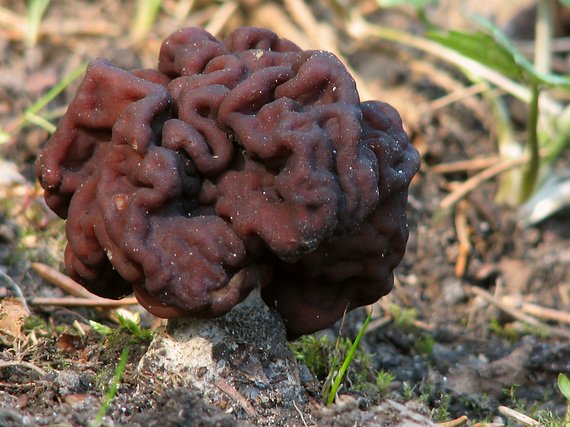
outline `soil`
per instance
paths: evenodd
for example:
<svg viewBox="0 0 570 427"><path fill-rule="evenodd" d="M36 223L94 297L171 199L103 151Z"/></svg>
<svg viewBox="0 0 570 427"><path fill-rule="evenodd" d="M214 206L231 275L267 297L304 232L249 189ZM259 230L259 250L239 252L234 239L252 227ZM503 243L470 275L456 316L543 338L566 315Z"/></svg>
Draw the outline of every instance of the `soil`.
<svg viewBox="0 0 570 427"><path fill-rule="evenodd" d="M458 70L436 58L386 42L352 39L345 24L334 15L331 3L342 9L344 2L256 1L213 3L202 1L165 1L156 21L140 42L130 35L135 2L61 0L50 3L35 43L26 40L26 2L6 1L0 5L0 127L8 135L0 146L0 297L4 298L0 307L0 426L86 426L94 423L115 376L123 347L130 348L126 367L102 423L109 425L149 426L236 425L426 425L467 415L471 421L516 423L498 412L501 405L535 417L549 413L563 416L567 404L555 385L560 372L570 376L570 326L561 320L570 312L570 209L562 210L530 228L522 226L516 208L495 201L501 178L483 181L449 210L440 208L446 196L478 171L462 168L443 173L441 167L461 160L497 160L497 129L487 97L462 94L471 83ZM177 28L192 25L203 26L220 36L240 25L266 26L306 48L334 48L340 52L373 97L393 104L400 112L411 139L422 155L422 167L410 186L408 217L411 232L406 255L398 269L395 290L372 307L373 318L361 343L362 360L352 366L335 405L324 406L320 392L323 378L301 364L299 370L304 390L301 405L278 397L262 402L248 399L264 416L253 416L229 394L218 403L205 402L202 392L191 384L155 381L151 373L136 369L149 341L117 327L110 310L84 307L66 307L42 303L39 297L64 297L66 293L31 268L39 262L62 271L64 237L63 222L49 211L34 180L33 163L49 133L39 125L22 121L23 112L63 78L91 58L102 56L127 69L155 66L160 41ZM375 23L418 33L426 30L413 9L381 10L375 1L363 1L352 7ZM485 11L511 34L529 38L526 2L497 2ZM457 10L482 3L442 1L427 14L440 28L464 28L466 20ZM316 337L334 343L338 336L354 339L365 320L366 309L359 309ZM76 80L39 112L55 124L77 88ZM526 105L507 97L517 139L526 140ZM361 386L375 384L377 371L390 372L394 377L386 390ZM558 72L570 73L568 51L561 50L553 61ZM156 329L161 322L132 305L129 310L140 313L144 328ZM114 332L104 337L92 327L91 320L114 327ZM302 5L319 24L319 29L303 25ZM570 33L570 27L561 13L557 27L560 36ZM569 168L570 160L566 151L554 166L557 171ZM442 96L457 94L459 101L441 104ZM549 319L539 307L555 310Z"/></svg>

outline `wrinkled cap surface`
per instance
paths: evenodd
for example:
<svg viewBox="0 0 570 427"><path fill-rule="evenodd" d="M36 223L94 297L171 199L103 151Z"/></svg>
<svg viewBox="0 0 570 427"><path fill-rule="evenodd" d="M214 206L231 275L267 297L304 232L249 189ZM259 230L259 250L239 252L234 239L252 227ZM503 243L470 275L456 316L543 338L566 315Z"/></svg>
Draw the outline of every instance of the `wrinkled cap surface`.
<svg viewBox="0 0 570 427"><path fill-rule="evenodd" d="M238 29L221 41L201 29L187 28L173 33L162 45L157 70L125 71L100 58L92 61L72 103L37 160L36 171L49 206L66 221L67 243L64 262L69 275L97 295L116 299L133 292L147 311L166 318L181 316L218 317L243 300L254 287L261 286L263 299L283 315L290 337L323 329L339 319L346 310L372 303L392 289L393 271L403 255L408 234L405 213L408 185L419 165L419 156L404 133L398 113L384 102L361 102L352 77L333 54L322 51L305 51L267 30L248 27Z"/></svg>

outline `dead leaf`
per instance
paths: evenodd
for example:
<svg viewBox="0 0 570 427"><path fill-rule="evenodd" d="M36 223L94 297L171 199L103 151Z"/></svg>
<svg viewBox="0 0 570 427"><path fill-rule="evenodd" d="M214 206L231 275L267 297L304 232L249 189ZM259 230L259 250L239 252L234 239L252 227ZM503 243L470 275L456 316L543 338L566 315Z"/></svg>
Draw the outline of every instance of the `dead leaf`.
<svg viewBox="0 0 570 427"><path fill-rule="evenodd" d="M57 337L57 349L64 351L78 351L82 346L82 341L80 336L64 333L63 333Z"/></svg>
<svg viewBox="0 0 570 427"><path fill-rule="evenodd" d="M65 396L64 397L64 402L70 405L71 406L79 406L86 399L87 395L85 394L69 394Z"/></svg>
<svg viewBox="0 0 570 427"><path fill-rule="evenodd" d="M17 298L7 297L0 301L0 340L7 342L9 344L13 343L15 340L25 338L22 332L22 328L28 316L26 308Z"/></svg>

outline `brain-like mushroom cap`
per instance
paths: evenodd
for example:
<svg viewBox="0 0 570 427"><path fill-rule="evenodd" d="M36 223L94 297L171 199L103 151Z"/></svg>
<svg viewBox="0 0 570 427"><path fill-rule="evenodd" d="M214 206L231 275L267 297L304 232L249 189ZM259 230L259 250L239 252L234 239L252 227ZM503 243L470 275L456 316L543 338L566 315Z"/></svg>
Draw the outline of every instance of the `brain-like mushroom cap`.
<svg viewBox="0 0 570 427"><path fill-rule="evenodd" d="M104 60L94 60L59 126L39 156L36 169L48 205L67 222L66 269L71 276L97 295L118 299L132 291L149 311L161 317L189 316L210 317L223 315L260 283L264 300L282 313L291 337L324 328L340 318L345 311L373 302L391 290L394 269L403 255L408 233L405 215L408 185L420 162L403 129L397 112L384 102L360 102L353 78L333 54L321 51L305 51L265 29L241 27L221 42L201 29L189 28L173 33L161 46L158 70L123 71Z"/></svg>

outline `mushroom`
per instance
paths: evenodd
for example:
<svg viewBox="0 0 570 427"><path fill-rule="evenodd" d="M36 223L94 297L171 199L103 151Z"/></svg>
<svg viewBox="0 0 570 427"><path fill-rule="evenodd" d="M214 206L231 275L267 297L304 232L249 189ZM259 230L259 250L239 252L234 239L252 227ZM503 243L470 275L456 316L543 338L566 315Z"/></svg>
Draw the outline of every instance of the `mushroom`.
<svg viewBox="0 0 570 427"><path fill-rule="evenodd" d="M408 235L405 212L408 185L419 165L419 157L402 128L399 114L388 104L376 101L361 102L354 81L344 66L333 54L322 51L305 51L265 29L246 27L235 30L222 42L200 28L184 28L167 37L162 46L157 70L125 71L100 58L91 62L73 101L37 160L36 171L49 207L66 221L65 267L69 275L92 292L103 297L120 298L134 291L139 302L150 312L163 318L188 317L208 318L222 316L260 284L262 299L282 315L290 338L328 327L349 310L374 302L391 290L394 270L403 255Z"/></svg>

